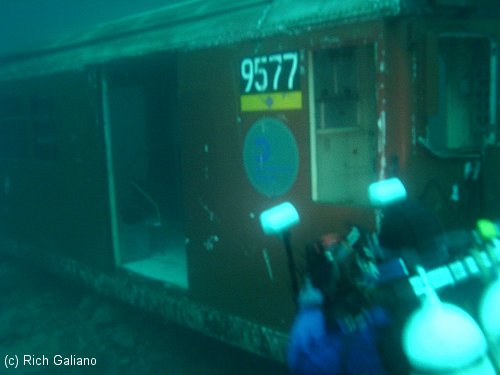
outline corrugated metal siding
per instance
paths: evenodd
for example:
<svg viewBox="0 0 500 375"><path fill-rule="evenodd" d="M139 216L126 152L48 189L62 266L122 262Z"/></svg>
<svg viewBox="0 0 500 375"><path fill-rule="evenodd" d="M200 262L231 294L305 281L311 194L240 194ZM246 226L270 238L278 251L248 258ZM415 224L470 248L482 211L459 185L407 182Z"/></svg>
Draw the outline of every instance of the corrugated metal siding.
<svg viewBox="0 0 500 375"><path fill-rule="evenodd" d="M299 32L305 28L310 28L330 23L352 22L360 20L394 16L401 13L401 3L405 0L356 0L342 1L320 0L242 0L238 1L222 0L191 0L183 3L97 27L85 33L63 38L39 50L24 55L3 60L0 64L0 80L52 73L59 71L80 69L89 64L100 63L118 58L135 56L159 51L200 48L234 43L243 40L274 35L282 33Z"/></svg>
<svg viewBox="0 0 500 375"><path fill-rule="evenodd" d="M312 25L318 25L323 23L352 21L362 19L370 19L398 15L401 11L401 0L359 0L339 1L325 0L305 1L283 0L274 3L268 21L269 27L277 29L283 26L288 27L302 27Z"/></svg>

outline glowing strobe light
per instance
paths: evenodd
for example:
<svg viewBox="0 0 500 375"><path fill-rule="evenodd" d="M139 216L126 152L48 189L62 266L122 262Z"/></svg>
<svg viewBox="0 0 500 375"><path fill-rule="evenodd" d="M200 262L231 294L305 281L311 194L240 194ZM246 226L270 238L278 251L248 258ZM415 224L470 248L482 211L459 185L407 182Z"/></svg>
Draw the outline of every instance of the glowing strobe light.
<svg viewBox="0 0 500 375"><path fill-rule="evenodd" d="M293 205L289 202L284 202L265 211L261 213L260 218L260 222L262 227L265 234L269 235L282 233L292 226L297 224L300 220L299 215L297 211Z"/></svg>
<svg viewBox="0 0 500 375"><path fill-rule="evenodd" d="M407 193L405 188L402 182L397 178L389 178L391 179L384 180L374 183L370 185L368 190L369 196L370 201L372 205L378 207L382 207L387 206L393 203L407 199Z"/></svg>

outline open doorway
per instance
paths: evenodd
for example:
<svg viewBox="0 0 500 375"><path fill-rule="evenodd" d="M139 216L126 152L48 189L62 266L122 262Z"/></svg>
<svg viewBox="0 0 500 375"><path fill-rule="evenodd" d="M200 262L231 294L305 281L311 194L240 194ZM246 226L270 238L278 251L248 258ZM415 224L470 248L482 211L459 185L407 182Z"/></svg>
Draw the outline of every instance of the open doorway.
<svg viewBox="0 0 500 375"><path fill-rule="evenodd" d="M178 114L176 56L153 56L134 60L126 60L107 65L105 75L105 121L108 131L108 164L111 191L115 237L114 246L118 265L145 276L173 284L184 288L188 288L183 221L181 176L181 134Z"/></svg>

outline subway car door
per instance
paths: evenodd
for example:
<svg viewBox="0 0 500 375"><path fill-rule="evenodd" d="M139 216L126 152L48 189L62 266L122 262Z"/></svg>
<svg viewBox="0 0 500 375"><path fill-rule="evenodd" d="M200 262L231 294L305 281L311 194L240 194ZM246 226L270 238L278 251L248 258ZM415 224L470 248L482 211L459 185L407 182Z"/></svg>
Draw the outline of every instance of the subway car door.
<svg viewBox="0 0 500 375"><path fill-rule="evenodd" d="M103 75L103 114L107 149L108 177L114 250L117 265L144 276L187 288L187 270L184 244L180 149L180 125L178 119L176 61L174 56L155 57L121 61L107 66Z"/></svg>

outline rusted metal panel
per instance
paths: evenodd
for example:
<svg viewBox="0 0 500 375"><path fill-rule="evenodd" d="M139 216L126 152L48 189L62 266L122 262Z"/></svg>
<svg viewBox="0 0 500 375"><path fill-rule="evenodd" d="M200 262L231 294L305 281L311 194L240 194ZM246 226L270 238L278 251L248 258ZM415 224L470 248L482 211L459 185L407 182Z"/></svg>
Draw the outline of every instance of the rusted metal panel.
<svg viewBox="0 0 500 375"><path fill-rule="evenodd" d="M340 43L380 43L382 22L370 22L352 27L348 25L309 33L300 37L282 36L239 44L237 48L225 47L208 50L194 50L179 56L180 107L184 133L183 146L185 209L190 282L190 290L197 299L214 305L231 313L282 330L289 328L295 310L291 296L286 256L279 238L267 237L263 234L258 221L259 214L264 210L284 200L290 200L300 211L302 219L301 225L293 229L293 242L297 252L297 259L302 260L301 251L308 242L325 232L346 230L345 222L355 222L367 227L373 225L373 213L369 208L332 205L312 201L311 184L309 107L307 83L308 79L307 58L300 61L302 100L302 109L267 111L243 111L240 106L239 64L246 58L257 55L267 56L283 51L300 50L304 51L308 48L335 48ZM276 197L268 197L253 188L245 171L243 156L246 138L255 122L264 117L272 117L283 122L294 137L298 148L299 163L296 181L287 192Z"/></svg>

